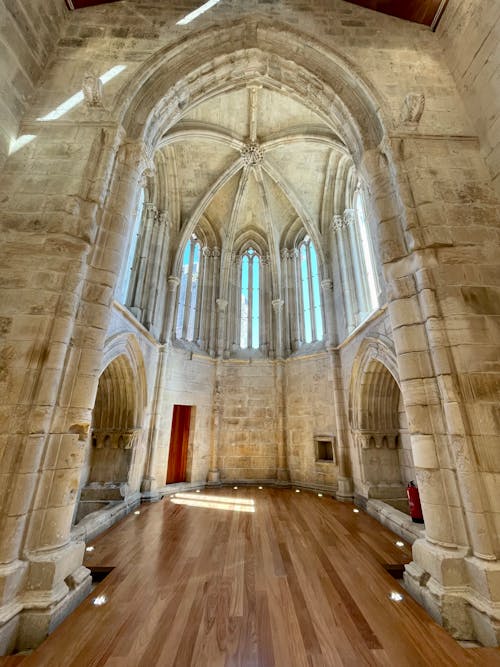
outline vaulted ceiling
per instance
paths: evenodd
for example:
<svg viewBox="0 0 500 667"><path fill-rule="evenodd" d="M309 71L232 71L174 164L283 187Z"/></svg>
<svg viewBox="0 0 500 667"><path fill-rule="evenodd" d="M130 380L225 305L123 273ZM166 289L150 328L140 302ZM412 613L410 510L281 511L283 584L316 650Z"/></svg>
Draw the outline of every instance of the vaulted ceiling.
<svg viewBox="0 0 500 667"><path fill-rule="evenodd" d="M403 19L435 27L447 3L447 0L345 0L348 2ZM91 6L113 2L118 0L65 0L70 10L79 9ZM201 0L197 2L193 2L192 6L187 9L194 9L201 4L203 4Z"/></svg>
<svg viewBox="0 0 500 667"><path fill-rule="evenodd" d="M339 173L343 173L341 188L345 191L346 178L355 178L352 160L342 140L316 113L284 93L255 83L208 99L191 110L163 136L157 159L160 163L156 176L165 182L164 201L156 201L160 208L168 208L173 228L181 236L186 227L200 236L206 236L206 243L229 248L237 253L250 244L265 254L282 247L292 247L305 233L318 240L325 232L335 210L334 194Z"/></svg>

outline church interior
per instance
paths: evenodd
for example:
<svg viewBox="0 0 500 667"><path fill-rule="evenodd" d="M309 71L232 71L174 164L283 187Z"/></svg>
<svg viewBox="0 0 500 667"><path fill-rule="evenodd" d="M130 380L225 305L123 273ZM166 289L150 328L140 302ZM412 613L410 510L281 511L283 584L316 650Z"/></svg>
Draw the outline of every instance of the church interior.
<svg viewBox="0 0 500 667"><path fill-rule="evenodd" d="M370 665L500 665L500 14L497 0L314 0L179 0L0 0L0 426L0 665L12 666L336 667Z"/></svg>

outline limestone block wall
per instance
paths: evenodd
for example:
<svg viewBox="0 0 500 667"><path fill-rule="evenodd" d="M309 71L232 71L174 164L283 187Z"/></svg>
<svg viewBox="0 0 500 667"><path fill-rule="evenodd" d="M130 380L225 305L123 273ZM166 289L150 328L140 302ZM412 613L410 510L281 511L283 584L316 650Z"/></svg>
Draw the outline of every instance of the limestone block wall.
<svg viewBox="0 0 500 667"><path fill-rule="evenodd" d="M222 480L255 479L275 479L277 466L277 436L278 414L281 406L277 400L275 365L269 361L255 361L250 362L226 361L222 364L220 380L223 393L222 406L221 437L219 451L219 463Z"/></svg>
<svg viewBox="0 0 500 667"><path fill-rule="evenodd" d="M466 108L481 142L481 152L489 168L497 193L500 193L500 55L498 46L500 42L500 6L498 2L477 0L449 0L447 7L437 31L445 52L446 60L464 100Z"/></svg>
<svg viewBox="0 0 500 667"><path fill-rule="evenodd" d="M320 436L332 436L336 439L335 413L333 406L333 384L330 356L326 352L309 356L291 358L287 360L286 369L285 402L286 406L286 432L288 465L292 482L310 483L326 487L336 487L338 471L338 444L335 440L336 463L325 463L316 461L315 437Z"/></svg>
<svg viewBox="0 0 500 667"><path fill-rule="evenodd" d="M195 411L194 420L194 432L190 432L190 447L188 451L187 472L187 481L205 483L209 467L212 420L212 406L215 377L215 362L206 356L192 354L183 350L171 349L168 356L165 383L165 391L161 401L163 415L161 425L161 430L156 453L156 476L159 488L165 485L167 470L173 407L176 404L193 406Z"/></svg>
<svg viewBox="0 0 500 667"><path fill-rule="evenodd" d="M17 138L21 120L36 86L41 79L69 15L64 0L32 0L28 3L17 0L0 0L0 44L2 55L0 62L0 170L8 155L13 141Z"/></svg>
<svg viewBox="0 0 500 667"><path fill-rule="evenodd" d="M404 96L412 90L426 94L426 110L420 124L422 132L437 133L452 131L456 134L470 134L472 130L454 81L445 63L440 42L427 27L406 22L338 0L321 0L307 6L295 0L283 0L273 3L271 14L266 4L264 15L294 27L300 24L301 29L335 49L348 50L350 59L360 67L386 102L383 112L391 124L398 125ZM99 74L118 64L126 66L124 72L104 86L104 107L110 107L118 89L157 48L165 48L179 39L203 29L215 22L237 20L254 13L260 9L258 1L247 3L221 3L189 25L177 27L176 22L182 17L184 9L157 1L136 0L124 9L123 5L113 3L71 13L62 40L58 46L54 66L46 72L44 88L40 90L33 110L38 117L54 108L54 96L58 96L58 104L80 88L85 72L91 67ZM66 118L80 115L77 109L67 114ZM226 45L237 48L242 45Z"/></svg>

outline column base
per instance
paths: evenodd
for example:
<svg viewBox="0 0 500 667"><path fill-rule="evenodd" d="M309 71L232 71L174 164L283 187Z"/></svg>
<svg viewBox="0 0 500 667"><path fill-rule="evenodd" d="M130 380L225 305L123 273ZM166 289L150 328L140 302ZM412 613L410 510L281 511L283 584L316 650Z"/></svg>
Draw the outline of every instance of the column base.
<svg viewBox="0 0 500 667"><path fill-rule="evenodd" d="M207 482L209 483L216 484L220 483L220 471L217 469L210 469L207 475Z"/></svg>
<svg viewBox="0 0 500 667"><path fill-rule="evenodd" d="M347 478L339 477L337 481L337 490L335 496L336 500L347 502L351 502L354 498L353 482L351 478Z"/></svg>
<svg viewBox="0 0 500 667"><path fill-rule="evenodd" d="M91 590L91 580L90 571L82 565L85 544L81 542L71 542L62 548L30 554L28 561L19 561L0 568L0 576L4 585L4 600L11 598L0 607L0 655L5 655L17 650L26 650L36 648L59 624L63 619L75 609Z"/></svg>
<svg viewBox="0 0 500 667"><path fill-rule="evenodd" d="M404 580L404 587L428 612L441 625L456 639L480 642L483 646L498 646L500 641L500 566L498 562L485 561L468 555L468 550L464 548L448 549L435 545L424 539L417 539L413 545L413 561L405 567Z"/></svg>
<svg viewBox="0 0 500 667"><path fill-rule="evenodd" d="M160 500L161 497L156 484L156 478L152 477L145 477L141 484L141 500L148 502L154 502Z"/></svg>
<svg viewBox="0 0 500 667"><path fill-rule="evenodd" d="M290 482L290 477L289 470L286 468L278 468L277 471L276 477L277 481L281 483L285 483L289 484Z"/></svg>

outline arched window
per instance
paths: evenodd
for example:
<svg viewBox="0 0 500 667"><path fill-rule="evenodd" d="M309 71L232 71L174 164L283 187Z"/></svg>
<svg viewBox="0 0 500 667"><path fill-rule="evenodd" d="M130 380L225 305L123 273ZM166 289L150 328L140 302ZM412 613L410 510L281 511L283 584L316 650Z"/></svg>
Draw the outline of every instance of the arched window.
<svg viewBox="0 0 500 667"><path fill-rule="evenodd" d="M306 236L304 240L299 246L300 285L302 301L303 329L302 333L303 339L306 343L323 339L323 323L321 305L320 292L319 273L317 255L313 244L309 236Z"/></svg>
<svg viewBox="0 0 500 667"><path fill-rule="evenodd" d="M242 256L241 265L241 288L240 333L240 347L258 349L260 342L259 328L260 300L260 259L256 252L253 248L249 248Z"/></svg>
<svg viewBox="0 0 500 667"><path fill-rule="evenodd" d="M368 293L370 310L372 311L378 308L378 297L377 280L375 271L369 232L367 224L364 202L359 185L355 195L355 201L354 201L362 253L368 289Z"/></svg>
<svg viewBox="0 0 500 667"><path fill-rule="evenodd" d="M183 255L182 272L180 283L176 327L176 337L190 341L194 341L194 333L197 305L200 268L201 250L201 245L194 233L187 244Z"/></svg>
<svg viewBox="0 0 500 667"><path fill-rule="evenodd" d="M126 261L123 270L116 295L116 300L123 304L125 304L130 283L135 256L138 241L140 233L140 229L143 213L145 197L145 193L143 188L141 188L139 195L137 210L131 235L130 240L129 248Z"/></svg>

